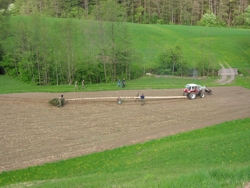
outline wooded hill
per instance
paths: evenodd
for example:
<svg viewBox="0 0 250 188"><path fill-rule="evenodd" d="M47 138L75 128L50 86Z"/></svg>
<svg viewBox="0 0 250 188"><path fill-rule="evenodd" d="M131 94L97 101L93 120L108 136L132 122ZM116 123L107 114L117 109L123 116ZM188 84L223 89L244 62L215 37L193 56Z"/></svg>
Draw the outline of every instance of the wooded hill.
<svg viewBox="0 0 250 188"><path fill-rule="evenodd" d="M224 28L209 28L197 26L146 25L129 23L113 22L84 21L73 19L61 19L29 16L31 17L11 17L6 40L3 40L2 45L4 51L4 55L0 65L2 66L8 75L17 76L26 82L31 82L42 85L47 84L70 84L77 80L85 79L86 83L96 83L113 81L119 78L133 79L141 76L148 72L158 74L162 74L182 76L188 76L190 69L194 68L199 70L199 76L216 75L219 68L219 63L228 64L232 67L239 68L240 71L245 73L249 70L250 48L250 34L249 30L244 30Z"/></svg>
<svg viewBox="0 0 250 188"><path fill-rule="evenodd" d="M125 22L124 11L123 1L83 1L75 1L77 7L84 7L88 3L88 15L81 14L81 19L77 19L73 16L64 16L68 18L52 18L46 16L56 16L46 14L45 7L52 7L52 2L57 3L65 8L61 10L66 12L65 4L61 4L69 1L27 1L15 0L14 7L9 11L3 11L0 15L0 73L15 76L26 82L31 82L39 85L58 84L71 84L75 81L84 79L86 83L100 83L114 81L120 78L131 79L138 78L148 72L155 74L182 76L191 76L194 69L198 71L198 76L216 76L221 63L239 69L239 73L249 74L250 34L249 30L212 27L188 26L157 24L138 24ZM23 13L22 9L28 6L29 2L29 16L14 16ZM249 1L240 1L245 2L244 7ZM57 17L65 17L61 14Z"/></svg>

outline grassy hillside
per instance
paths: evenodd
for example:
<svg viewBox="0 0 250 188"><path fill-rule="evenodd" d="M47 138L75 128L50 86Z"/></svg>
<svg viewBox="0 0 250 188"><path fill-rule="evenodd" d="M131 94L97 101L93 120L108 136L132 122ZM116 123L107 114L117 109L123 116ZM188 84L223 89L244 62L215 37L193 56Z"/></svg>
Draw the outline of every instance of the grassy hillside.
<svg viewBox="0 0 250 188"><path fill-rule="evenodd" d="M141 53L147 66L153 66L157 60L157 54L165 47L169 48L178 45L182 47L184 57L189 63L195 67L199 61L210 58L219 68L219 63L228 64L232 67L250 71L250 30L245 30L225 28L200 27L198 26L185 26L163 25L143 25L129 24L136 49Z"/></svg>
<svg viewBox="0 0 250 188"><path fill-rule="evenodd" d="M231 67L238 68L244 73L250 74L250 30L245 29L219 28L195 26L165 25L153 25L149 24L145 25L141 24L125 23L128 27L133 46L136 53L136 58L133 63L138 65L143 69L145 65L146 71L150 71L150 69L156 67L158 62L158 55L164 48L173 48L177 45L181 47L183 52L183 56L187 63L192 67L197 67L197 63L209 60L214 66L220 68L219 63L223 63L225 66L227 62ZM90 28L91 32L91 37L97 37L98 34L99 22L91 21L71 20L76 27L75 32L75 37L76 41L85 41L82 28ZM44 18L44 22L50 27L52 32L59 32L54 30L54 28L62 23L71 24L69 20L65 19ZM12 17L12 24L14 25L22 21L32 23L30 24L35 24L36 20L29 17ZM92 45L87 42L86 46ZM75 46L82 46L80 43Z"/></svg>
<svg viewBox="0 0 250 188"><path fill-rule="evenodd" d="M249 148L250 140L250 119L245 119L221 124L201 129L166 137L161 139L147 142L143 144L138 144L127 147L123 147L112 150L71 159L15 171L4 172L0 174L0 186L14 184L12 187L20 187L27 185L34 187L132 187L188 187L240 187L245 182L250 181L250 152Z"/></svg>

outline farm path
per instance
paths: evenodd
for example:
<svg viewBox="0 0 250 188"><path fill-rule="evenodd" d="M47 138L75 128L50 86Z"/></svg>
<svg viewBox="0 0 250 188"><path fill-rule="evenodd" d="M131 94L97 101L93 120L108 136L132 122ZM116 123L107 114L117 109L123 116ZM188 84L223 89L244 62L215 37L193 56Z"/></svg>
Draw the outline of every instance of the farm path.
<svg viewBox="0 0 250 188"><path fill-rule="evenodd" d="M125 100L122 105L118 105L115 100L103 100L95 101L91 100L75 101L67 101L66 105L62 108L55 107L48 104L48 101L53 98L59 97L60 93L34 93L4 94L0 95L0 114L1 118L0 129L0 172L27 167L70 158L132 144L140 143L174 134L192 130L236 119L250 117L250 90L240 87L231 87L224 86L220 87L208 88L213 90L213 95L208 95L204 98L198 98L194 100L183 99L147 100L147 96L178 96L182 95L182 89L139 90L140 93L144 93L146 97L146 104L143 106L133 100ZM88 92L79 92L65 93L65 99L95 97L107 97L130 96L134 98L136 91L131 90L120 90L118 91Z"/></svg>
<svg viewBox="0 0 250 188"><path fill-rule="evenodd" d="M220 83L222 85L228 84L232 82L235 78L235 74L234 69L232 69L227 63L228 68L225 68L223 64L220 63L220 65L222 68L222 72L223 72L220 79L219 78L218 83Z"/></svg>

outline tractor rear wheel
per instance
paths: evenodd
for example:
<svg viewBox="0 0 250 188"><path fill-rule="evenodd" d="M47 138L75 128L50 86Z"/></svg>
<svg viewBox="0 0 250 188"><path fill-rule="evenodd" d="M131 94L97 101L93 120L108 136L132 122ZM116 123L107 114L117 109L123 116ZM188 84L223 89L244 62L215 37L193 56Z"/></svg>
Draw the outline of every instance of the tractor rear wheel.
<svg viewBox="0 0 250 188"><path fill-rule="evenodd" d="M189 99L192 100L196 98L196 93L195 92L191 92L188 96Z"/></svg>

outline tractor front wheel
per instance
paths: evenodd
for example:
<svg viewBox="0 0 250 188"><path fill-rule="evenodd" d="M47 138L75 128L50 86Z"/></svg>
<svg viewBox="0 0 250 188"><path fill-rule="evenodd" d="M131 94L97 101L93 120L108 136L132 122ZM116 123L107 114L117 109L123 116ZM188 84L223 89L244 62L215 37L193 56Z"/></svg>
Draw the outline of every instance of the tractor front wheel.
<svg viewBox="0 0 250 188"><path fill-rule="evenodd" d="M205 96L206 95L202 92L200 95L200 98L204 98Z"/></svg>
<svg viewBox="0 0 250 188"><path fill-rule="evenodd" d="M188 95L188 97L191 101L192 100L196 98L196 93L192 92Z"/></svg>

